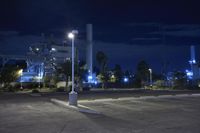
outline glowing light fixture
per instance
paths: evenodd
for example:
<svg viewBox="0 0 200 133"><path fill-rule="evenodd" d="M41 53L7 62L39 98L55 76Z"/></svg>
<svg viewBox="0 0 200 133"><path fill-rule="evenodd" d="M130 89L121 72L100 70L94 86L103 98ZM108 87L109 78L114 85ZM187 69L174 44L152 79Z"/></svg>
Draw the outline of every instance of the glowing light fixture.
<svg viewBox="0 0 200 133"><path fill-rule="evenodd" d="M74 34L72 32L68 34L68 38L73 39L74 38Z"/></svg>
<svg viewBox="0 0 200 133"><path fill-rule="evenodd" d="M128 82L129 80L126 76L124 79L124 82Z"/></svg>

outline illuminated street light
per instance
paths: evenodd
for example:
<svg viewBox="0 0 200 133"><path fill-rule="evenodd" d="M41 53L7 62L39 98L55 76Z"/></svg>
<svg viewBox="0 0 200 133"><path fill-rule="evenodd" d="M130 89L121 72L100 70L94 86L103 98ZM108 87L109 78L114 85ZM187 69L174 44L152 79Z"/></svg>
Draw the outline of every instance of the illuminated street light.
<svg viewBox="0 0 200 133"><path fill-rule="evenodd" d="M20 69L18 72L18 73L20 76L20 89L23 89L22 82L23 69Z"/></svg>
<svg viewBox="0 0 200 133"><path fill-rule="evenodd" d="M75 34L78 34L78 31L76 30L74 30L68 34L68 38L72 40L72 90L69 94L69 105L77 106L77 92L74 91L74 44Z"/></svg>
<svg viewBox="0 0 200 133"><path fill-rule="evenodd" d="M152 88L152 69L148 69L150 73L150 85Z"/></svg>
<svg viewBox="0 0 200 133"><path fill-rule="evenodd" d="M51 48L52 51L56 51L56 48Z"/></svg>
<svg viewBox="0 0 200 133"><path fill-rule="evenodd" d="M74 39L74 34L72 32L68 34L68 38L73 39Z"/></svg>

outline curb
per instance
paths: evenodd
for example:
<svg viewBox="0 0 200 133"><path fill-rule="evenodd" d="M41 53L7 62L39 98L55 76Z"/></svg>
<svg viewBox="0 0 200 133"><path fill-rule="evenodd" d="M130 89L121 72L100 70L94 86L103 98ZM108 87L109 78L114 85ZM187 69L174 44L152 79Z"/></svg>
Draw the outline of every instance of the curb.
<svg viewBox="0 0 200 133"><path fill-rule="evenodd" d="M79 103L84 103L99 102L103 102L116 101L120 101L133 100L144 99L148 99L163 98L168 98L183 97L199 97L200 95L200 94L177 94L175 95L166 95L150 96L146 96L132 97L128 97L114 98L116 99L112 98L101 99L91 100L79 100Z"/></svg>
<svg viewBox="0 0 200 133"><path fill-rule="evenodd" d="M28 95L36 97L41 97L41 94L39 93L32 93Z"/></svg>
<svg viewBox="0 0 200 133"><path fill-rule="evenodd" d="M86 106L85 106L78 104L78 106L73 106L68 104L68 102L65 102L61 100L55 99L50 99L51 102L57 105L67 108L75 110L82 113L97 114L102 114L100 112L93 110L93 109Z"/></svg>

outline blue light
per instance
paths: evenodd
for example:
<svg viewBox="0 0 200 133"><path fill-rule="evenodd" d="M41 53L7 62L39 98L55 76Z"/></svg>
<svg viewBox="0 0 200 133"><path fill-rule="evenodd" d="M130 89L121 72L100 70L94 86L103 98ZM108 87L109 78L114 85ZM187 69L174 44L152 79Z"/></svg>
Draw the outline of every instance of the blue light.
<svg viewBox="0 0 200 133"><path fill-rule="evenodd" d="M124 78L124 82L128 82L129 79L126 77Z"/></svg>
<svg viewBox="0 0 200 133"><path fill-rule="evenodd" d="M92 76L88 76L88 80L92 80Z"/></svg>
<svg viewBox="0 0 200 133"><path fill-rule="evenodd" d="M192 71L186 70L186 74L189 79L192 79L193 73Z"/></svg>
<svg viewBox="0 0 200 133"><path fill-rule="evenodd" d="M192 60L190 60L189 63L192 64L196 64L196 60L194 59Z"/></svg>
<svg viewBox="0 0 200 133"><path fill-rule="evenodd" d="M98 83L97 78L96 80L96 75L94 74L90 75L88 75L87 79L88 79L87 83L89 83L97 85Z"/></svg>

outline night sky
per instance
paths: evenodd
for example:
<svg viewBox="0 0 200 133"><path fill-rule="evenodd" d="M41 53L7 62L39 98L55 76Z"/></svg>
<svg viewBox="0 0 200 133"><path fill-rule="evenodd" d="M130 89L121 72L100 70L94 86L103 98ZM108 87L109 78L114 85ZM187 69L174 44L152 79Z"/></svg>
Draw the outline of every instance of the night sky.
<svg viewBox="0 0 200 133"><path fill-rule="evenodd" d="M148 62L153 71L160 72L162 67L163 62L167 62L169 70L183 70L188 67L189 69L188 61L190 57L189 49L190 45L196 45L196 56L199 61L200 57L200 7L199 9L200 2L196 2L192 0L136 0L68 0L0 0L0 54L19 54L24 55L28 49L29 45L41 40L41 33L45 33L45 35L49 36L53 33L55 40L62 42L64 39L67 32L73 29L78 29L79 33L77 41L77 45L83 55L85 48L84 42L85 38L85 25L92 22L94 30L94 53L99 50L104 51L108 58L108 66L112 67L116 64L120 64L124 70L128 70L135 71L136 65L140 60L144 60Z"/></svg>

